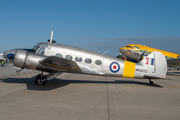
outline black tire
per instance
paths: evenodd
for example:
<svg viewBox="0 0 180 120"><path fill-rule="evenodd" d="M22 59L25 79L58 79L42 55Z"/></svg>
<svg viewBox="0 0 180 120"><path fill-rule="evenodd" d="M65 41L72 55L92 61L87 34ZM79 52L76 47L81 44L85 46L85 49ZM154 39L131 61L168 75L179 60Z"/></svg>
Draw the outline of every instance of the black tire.
<svg viewBox="0 0 180 120"><path fill-rule="evenodd" d="M44 86L46 82L47 81L42 82L40 81L46 77L46 76L41 77L41 74L38 74L35 80L35 84L39 86Z"/></svg>
<svg viewBox="0 0 180 120"><path fill-rule="evenodd" d="M152 85L155 83L152 81L151 80L149 84Z"/></svg>

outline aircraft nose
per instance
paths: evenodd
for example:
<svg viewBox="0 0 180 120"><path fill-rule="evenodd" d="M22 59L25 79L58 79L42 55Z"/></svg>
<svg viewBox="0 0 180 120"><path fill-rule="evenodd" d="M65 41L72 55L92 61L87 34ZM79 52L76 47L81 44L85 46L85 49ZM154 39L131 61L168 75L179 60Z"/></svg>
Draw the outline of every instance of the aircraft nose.
<svg viewBox="0 0 180 120"><path fill-rule="evenodd" d="M119 50L121 54L124 54L128 51L126 49L122 48L119 49Z"/></svg>
<svg viewBox="0 0 180 120"><path fill-rule="evenodd" d="M5 51L3 55L4 57L5 58L9 60L14 60L14 55L15 57L16 50L8 50L10 51Z"/></svg>

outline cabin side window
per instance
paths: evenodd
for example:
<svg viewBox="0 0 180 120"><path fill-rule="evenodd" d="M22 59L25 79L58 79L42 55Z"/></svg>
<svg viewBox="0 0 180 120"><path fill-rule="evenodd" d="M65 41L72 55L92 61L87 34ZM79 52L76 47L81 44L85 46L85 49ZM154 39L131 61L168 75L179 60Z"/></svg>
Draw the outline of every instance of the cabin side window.
<svg viewBox="0 0 180 120"><path fill-rule="evenodd" d="M77 62L81 62L82 60L82 58L80 57L76 57L75 60Z"/></svg>
<svg viewBox="0 0 180 120"><path fill-rule="evenodd" d="M95 63L97 65L101 65L102 63L102 61L100 60L96 60Z"/></svg>
<svg viewBox="0 0 180 120"><path fill-rule="evenodd" d="M63 58L63 55L61 54L56 54L55 56L62 58Z"/></svg>
<svg viewBox="0 0 180 120"><path fill-rule="evenodd" d="M69 60L72 60L74 58L70 55L66 55L65 58Z"/></svg>
<svg viewBox="0 0 180 120"><path fill-rule="evenodd" d="M90 58L86 58L85 60L85 64L86 63L90 64L92 61Z"/></svg>

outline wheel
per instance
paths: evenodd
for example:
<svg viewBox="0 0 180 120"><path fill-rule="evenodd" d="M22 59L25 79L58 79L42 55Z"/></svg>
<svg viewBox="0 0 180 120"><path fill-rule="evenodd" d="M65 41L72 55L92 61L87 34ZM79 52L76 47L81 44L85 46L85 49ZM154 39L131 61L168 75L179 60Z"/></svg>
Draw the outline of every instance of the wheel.
<svg viewBox="0 0 180 120"><path fill-rule="evenodd" d="M42 86L45 85L46 81L47 80L43 80L47 77L43 75L41 78L41 74L38 74L35 80L35 84L38 85Z"/></svg>
<svg viewBox="0 0 180 120"><path fill-rule="evenodd" d="M148 84L153 85L154 84L153 81L149 81L151 82Z"/></svg>

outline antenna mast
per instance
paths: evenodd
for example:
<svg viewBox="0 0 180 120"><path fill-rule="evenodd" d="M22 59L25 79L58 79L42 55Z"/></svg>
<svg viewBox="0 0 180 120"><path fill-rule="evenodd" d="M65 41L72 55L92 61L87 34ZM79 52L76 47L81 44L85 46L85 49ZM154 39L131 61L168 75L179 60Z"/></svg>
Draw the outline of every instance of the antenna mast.
<svg viewBox="0 0 180 120"><path fill-rule="evenodd" d="M51 31L50 43L52 43L53 33L53 31Z"/></svg>

